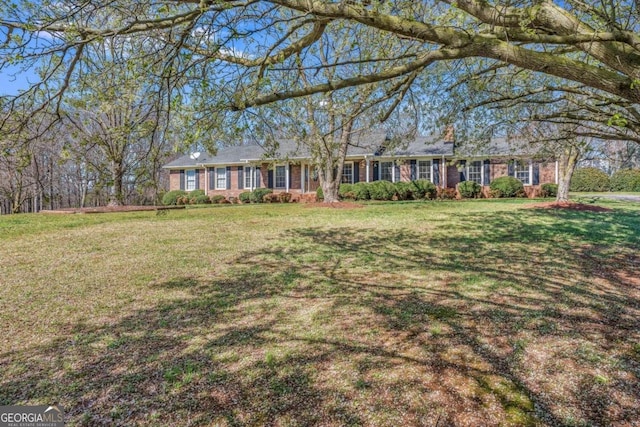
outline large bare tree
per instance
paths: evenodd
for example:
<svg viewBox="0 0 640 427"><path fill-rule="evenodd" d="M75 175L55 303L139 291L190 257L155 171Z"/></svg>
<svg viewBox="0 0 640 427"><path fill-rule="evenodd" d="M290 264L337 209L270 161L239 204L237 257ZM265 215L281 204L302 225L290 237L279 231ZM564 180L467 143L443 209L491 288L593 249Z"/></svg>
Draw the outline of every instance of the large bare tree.
<svg viewBox="0 0 640 427"><path fill-rule="evenodd" d="M640 38L638 34L638 8L634 1L604 2L592 0L569 0L559 3L548 0L526 0L507 2L480 0L365 1L275 0L177 0L158 3L147 1L11 1L3 0L0 4L0 26L3 40L1 48L2 68L12 64L26 67L47 58L41 71L43 83L34 85L38 90L48 90L49 99L57 100L71 80L87 45L102 42L105 38L144 37L165 48L166 77L187 72L198 65L226 63L235 67L208 68L209 73L200 77L209 78L224 88L227 107L239 109L285 99L397 78L425 71L435 62L467 58L485 58L580 83L586 87L598 89L634 103L640 101ZM365 27L401 41L405 48L397 52L371 53L366 61L389 64L383 69L377 68L365 73L352 73L340 61L327 65L337 70L332 80L310 85L282 85L278 76L288 72L287 61L313 48L327 28L338 23L343 26L344 36L359 50L358 28ZM61 73L62 77L54 89L45 84L48 78ZM304 61L303 66L309 68L328 66Z"/></svg>

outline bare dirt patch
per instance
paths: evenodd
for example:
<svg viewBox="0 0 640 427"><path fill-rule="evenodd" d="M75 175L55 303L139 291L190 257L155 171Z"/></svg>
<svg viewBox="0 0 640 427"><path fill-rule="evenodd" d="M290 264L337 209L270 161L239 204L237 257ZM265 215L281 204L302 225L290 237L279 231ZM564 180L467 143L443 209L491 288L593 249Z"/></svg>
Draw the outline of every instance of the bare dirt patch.
<svg viewBox="0 0 640 427"><path fill-rule="evenodd" d="M578 203L572 202L546 202L542 203L527 205L526 204L526 208L533 209L561 209L582 211L595 212L611 212L612 209L600 206L595 205Z"/></svg>
<svg viewBox="0 0 640 427"><path fill-rule="evenodd" d="M346 209L350 209L363 208L365 205L355 203L347 202L336 202L330 203L316 202L311 203L306 203L304 207L318 207L325 208Z"/></svg>
<svg viewBox="0 0 640 427"><path fill-rule="evenodd" d="M184 209L186 206L104 206L102 207L76 208L69 208L54 210L44 210L40 213L49 214L77 214L100 213L123 212L146 211L155 211L173 209Z"/></svg>

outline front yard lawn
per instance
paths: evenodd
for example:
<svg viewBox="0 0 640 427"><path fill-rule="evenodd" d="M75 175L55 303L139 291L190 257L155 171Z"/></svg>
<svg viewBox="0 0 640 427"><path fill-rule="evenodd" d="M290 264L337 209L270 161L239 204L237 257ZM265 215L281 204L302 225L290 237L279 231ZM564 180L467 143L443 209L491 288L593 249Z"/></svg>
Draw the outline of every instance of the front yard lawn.
<svg viewBox="0 0 640 427"><path fill-rule="evenodd" d="M68 415L70 425L272 425L467 426L525 425L574 426L590 425L633 426L640 418L640 203L597 200L614 211L602 213L524 208L529 201L480 201L370 204L358 209L309 208L298 204L225 206L180 211L60 216L28 215L0 217L0 405L61 403Z"/></svg>

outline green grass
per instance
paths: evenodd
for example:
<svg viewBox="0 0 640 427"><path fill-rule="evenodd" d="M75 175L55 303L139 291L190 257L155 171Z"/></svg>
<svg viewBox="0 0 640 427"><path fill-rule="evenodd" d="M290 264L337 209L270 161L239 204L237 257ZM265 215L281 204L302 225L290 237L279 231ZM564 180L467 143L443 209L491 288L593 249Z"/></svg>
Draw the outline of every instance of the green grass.
<svg viewBox="0 0 640 427"><path fill-rule="evenodd" d="M69 425L411 425L630 425L640 418L640 223L640 204L601 199L595 203L614 209L608 213L527 209L528 200L507 200L370 204L358 209L309 208L302 205L242 205L173 211L158 217L154 212L62 216L24 215L0 217L0 405L60 403L69 415Z"/></svg>

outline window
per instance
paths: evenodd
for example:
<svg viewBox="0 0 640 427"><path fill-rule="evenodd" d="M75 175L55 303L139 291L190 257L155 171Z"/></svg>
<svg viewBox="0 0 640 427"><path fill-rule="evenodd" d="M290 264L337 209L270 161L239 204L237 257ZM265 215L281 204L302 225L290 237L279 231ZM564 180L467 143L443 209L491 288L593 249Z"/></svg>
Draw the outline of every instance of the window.
<svg viewBox="0 0 640 427"><path fill-rule="evenodd" d="M244 188L247 189L251 189L251 188L256 186L256 183L255 176L252 181L251 171L252 173L252 167L250 166L245 166L244 169Z"/></svg>
<svg viewBox="0 0 640 427"><path fill-rule="evenodd" d="M380 165L380 180L393 181L393 162L381 162Z"/></svg>
<svg viewBox="0 0 640 427"><path fill-rule="evenodd" d="M285 188L286 186L286 167L284 166L276 166L275 171L275 188Z"/></svg>
<svg viewBox="0 0 640 427"><path fill-rule="evenodd" d="M226 189L227 187L226 179L227 177L226 168L222 167L223 168L216 168L216 189Z"/></svg>
<svg viewBox="0 0 640 427"><path fill-rule="evenodd" d="M418 161L417 164L417 174L416 178L419 179L425 179L431 181L431 163L430 159L425 161Z"/></svg>
<svg viewBox="0 0 640 427"><path fill-rule="evenodd" d="M350 162L348 163L345 162L343 166L342 176L341 181L343 183L348 183L350 184L354 182L354 172L353 163Z"/></svg>
<svg viewBox="0 0 640 427"><path fill-rule="evenodd" d="M473 161L468 163L467 176L467 180L475 182L482 185L482 173L483 165L481 161Z"/></svg>
<svg viewBox="0 0 640 427"><path fill-rule="evenodd" d="M514 176L519 180L525 185L529 185L531 183L530 178L530 166L528 163L520 162L516 161L514 165Z"/></svg>
<svg viewBox="0 0 640 427"><path fill-rule="evenodd" d="M185 190L187 191L191 191L196 189L196 171L192 169L193 170L185 170Z"/></svg>

